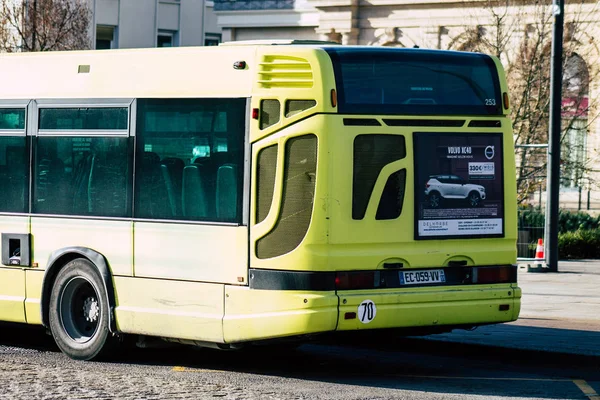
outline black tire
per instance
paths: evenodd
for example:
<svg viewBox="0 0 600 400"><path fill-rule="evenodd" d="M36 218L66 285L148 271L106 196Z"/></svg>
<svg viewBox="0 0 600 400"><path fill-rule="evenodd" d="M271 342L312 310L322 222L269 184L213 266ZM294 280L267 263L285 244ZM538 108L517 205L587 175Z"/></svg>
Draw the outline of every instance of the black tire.
<svg viewBox="0 0 600 400"><path fill-rule="evenodd" d="M468 203L470 207L477 207L479 206L481 202L481 198L478 192L473 191L471 192L470 192L467 198Z"/></svg>
<svg viewBox="0 0 600 400"><path fill-rule="evenodd" d="M112 338L109 329L109 308L106 291L99 273L92 263L86 259L78 258L65 265L58 273L50 294L49 317L50 329L56 343L61 350L71 358L79 360L89 360L106 355Z"/></svg>
<svg viewBox="0 0 600 400"><path fill-rule="evenodd" d="M442 198L439 192L434 191L429 194L427 201L430 208L438 208L441 206L442 202Z"/></svg>

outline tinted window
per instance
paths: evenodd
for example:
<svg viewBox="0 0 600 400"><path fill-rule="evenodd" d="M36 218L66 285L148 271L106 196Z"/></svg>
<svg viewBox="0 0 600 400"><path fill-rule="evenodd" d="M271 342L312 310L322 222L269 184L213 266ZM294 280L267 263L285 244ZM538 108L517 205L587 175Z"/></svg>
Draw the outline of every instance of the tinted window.
<svg viewBox="0 0 600 400"><path fill-rule="evenodd" d="M277 123L280 119L280 102L277 100L261 100L260 123L260 129L264 129Z"/></svg>
<svg viewBox="0 0 600 400"><path fill-rule="evenodd" d="M363 49L338 47L326 49L333 61L337 87L340 113L369 114L459 115L485 115L502 113L498 74L493 60L484 54L434 51L418 49L399 49L369 48Z"/></svg>
<svg viewBox="0 0 600 400"><path fill-rule="evenodd" d="M128 138L122 137L115 138L101 137L38 137L36 151L33 212L52 214L121 217L130 216L129 207L130 201L129 186Z"/></svg>
<svg viewBox="0 0 600 400"><path fill-rule="evenodd" d="M0 130L25 130L25 109L21 108L7 108L5 109L0 109Z"/></svg>
<svg viewBox="0 0 600 400"><path fill-rule="evenodd" d="M42 108L39 112L40 116L39 129L42 130L127 130L128 126L128 109L124 107L122 108L114 108L97 107L93 108Z"/></svg>
<svg viewBox="0 0 600 400"><path fill-rule="evenodd" d="M281 203L278 219L273 229L266 235L257 241L256 252L258 258L270 258L285 254L295 249L304 239L310 224L313 209L316 181L317 153L317 139L315 135L310 134L302 136L290 138L285 145L283 180Z"/></svg>
<svg viewBox="0 0 600 400"><path fill-rule="evenodd" d="M277 145L271 145L271 146L261 149L257 155L256 176L256 223L260 223L268 216L273 198L277 166L277 157L278 149Z"/></svg>
<svg viewBox="0 0 600 400"><path fill-rule="evenodd" d="M354 141L353 170L352 207L352 218L358 220L363 219L365 215L375 184L383 168L388 164L406 157L406 148L404 136L398 135L363 134L356 137Z"/></svg>
<svg viewBox="0 0 600 400"><path fill-rule="evenodd" d="M0 137L0 186L2 189L2 194L0 197L0 212L27 212L29 172L29 160L27 146L25 137Z"/></svg>
<svg viewBox="0 0 600 400"><path fill-rule="evenodd" d="M135 216L139 218L196 220L230 222L239 222L241 218L243 162L246 99L139 99L138 104L137 132Z"/></svg>

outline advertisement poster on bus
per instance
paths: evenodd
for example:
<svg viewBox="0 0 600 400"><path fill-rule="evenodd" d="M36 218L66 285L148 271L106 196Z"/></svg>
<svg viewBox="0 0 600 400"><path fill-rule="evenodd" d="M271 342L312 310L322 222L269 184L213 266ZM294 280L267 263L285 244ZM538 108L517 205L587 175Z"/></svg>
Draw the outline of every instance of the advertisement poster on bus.
<svg viewBox="0 0 600 400"><path fill-rule="evenodd" d="M415 164L416 222L415 239L431 239L465 237L498 237L504 234L503 150L501 133L494 134L435 133L414 133Z"/></svg>

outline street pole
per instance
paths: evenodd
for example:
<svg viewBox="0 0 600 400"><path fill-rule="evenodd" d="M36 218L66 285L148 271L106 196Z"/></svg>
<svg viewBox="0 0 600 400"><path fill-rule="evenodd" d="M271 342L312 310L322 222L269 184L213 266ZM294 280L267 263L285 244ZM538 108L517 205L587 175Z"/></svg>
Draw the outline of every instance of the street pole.
<svg viewBox="0 0 600 400"><path fill-rule="evenodd" d="M550 81L550 109L548 165L548 195L546 209L545 236L545 251L547 267L549 272L558 272L558 227L559 205L560 175L560 150L561 128L562 84L563 25L564 21L564 0L553 0L552 12L554 17L553 21Z"/></svg>
<svg viewBox="0 0 600 400"><path fill-rule="evenodd" d="M37 0L33 0L33 11L32 16L33 20L32 21L32 42L31 51L36 51L36 43L37 37L36 39L37 27Z"/></svg>

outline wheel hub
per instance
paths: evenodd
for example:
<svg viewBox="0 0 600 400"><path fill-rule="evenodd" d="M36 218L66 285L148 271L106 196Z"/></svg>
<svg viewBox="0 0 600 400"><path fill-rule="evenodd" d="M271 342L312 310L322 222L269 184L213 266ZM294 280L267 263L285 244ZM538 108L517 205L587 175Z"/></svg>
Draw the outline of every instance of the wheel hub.
<svg viewBox="0 0 600 400"><path fill-rule="evenodd" d="M91 322L95 322L98 320L99 312L100 311L98 302L95 297L89 297L85 299L83 306L83 313L86 321Z"/></svg>

